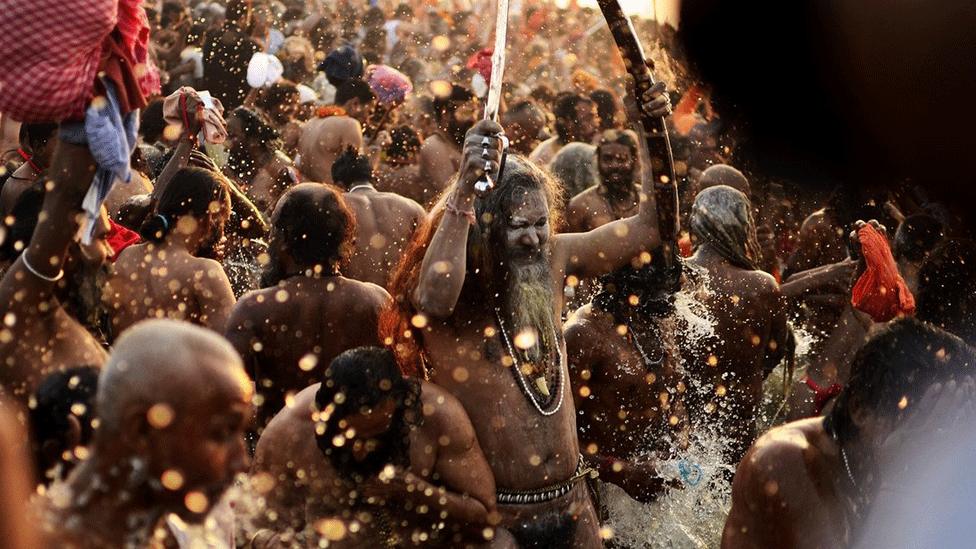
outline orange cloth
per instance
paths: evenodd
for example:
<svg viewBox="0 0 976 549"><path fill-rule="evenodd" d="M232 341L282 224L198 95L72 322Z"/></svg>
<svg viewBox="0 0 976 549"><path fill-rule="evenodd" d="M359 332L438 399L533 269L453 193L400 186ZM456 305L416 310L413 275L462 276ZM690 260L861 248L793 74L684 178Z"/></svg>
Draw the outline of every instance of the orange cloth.
<svg viewBox="0 0 976 549"><path fill-rule="evenodd" d="M679 253L683 258L687 258L693 256L693 247L691 239L689 233L683 230L678 240Z"/></svg>
<svg viewBox="0 0 976 549"><path fill-rule="evenodd" d="M885 322L897 316L906 316L914 314L915 304L913 296L899 273L886 238L871 225L865 224L858 232L858 237L866 264L866 269L856 282L852 290L851 302L854 308L868 314L877 322Z"/></svg>

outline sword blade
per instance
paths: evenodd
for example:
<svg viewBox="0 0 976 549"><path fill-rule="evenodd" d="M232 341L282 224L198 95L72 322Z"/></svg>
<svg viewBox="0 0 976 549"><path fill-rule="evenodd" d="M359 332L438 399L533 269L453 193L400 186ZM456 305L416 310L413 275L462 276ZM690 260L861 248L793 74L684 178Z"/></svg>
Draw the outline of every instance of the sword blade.
<svg viewBox="0 0 976 549"><path fill-rule="evenodd" d="M484 118L496 121L499 113L506 58L507 31L509 14L509 0L498 0L496 18L494 47L492 57L492 69L484 114Z"/></svg>

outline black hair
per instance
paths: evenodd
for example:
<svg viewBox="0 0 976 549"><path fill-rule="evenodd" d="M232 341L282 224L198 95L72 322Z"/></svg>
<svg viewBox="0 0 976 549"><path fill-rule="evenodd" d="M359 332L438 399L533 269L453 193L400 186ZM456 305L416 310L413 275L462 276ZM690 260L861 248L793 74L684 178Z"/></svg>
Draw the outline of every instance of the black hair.
<svg viewBox="0 0 976 549"><path fill-rule="evenodd" d="M242 125L243 132L249 140L256 140L260 142L270 149L275 149L280 148L281 134L275 129L267 116L263 113L242 106L235 108L230 115L239 119Z"/></svg>
<svg viewBox="0 0 976 549"><path fill-rule="evenodd" d="M334 186L321 184L329 192L321 193L310 192L307 188L295 188L288 191L280 198L272 217L271 244L268 251L272 254L272 260L262 276L261 287L269 287L275 285L286 276L294 273L278 272L281 267L275 256L279 251L286 251L299 267L304 270L312 269L331 274L337 273L348 260L353 250L355 230L355 217L344 201L340 189Z"/></svg>
<svg viewBox="0 0 976 549"><path fill-rule="evenodd" d="M409 126L404 125L394 128L390 133L390 142L385 149L385 155L389 158L400 160L406 160L413 154L419 152L421 145L420 137L418 132Z"/></svg>
<svg viewBox="0 0 976 549"><path fill-rule="evenodd" d="M904 258L912 262L924 260L926 254L934 249L944 235L944 226L939 220L932 216L925 214L917 214L908 217L899 225L895 233L893 251L896 258Z"/></svg>
<svg viewBox="0 0 976 549"><path fill-rule="evenodd" d="M164 102L162 98L156 98L149 102L145 108L141 111L140 116L139 131L145 143L150 145L154 144L162 139L167 124L164 118L163 109Z"/></svg>
<svg viewBox="0 0 976 549"><path fill-rule="evenodd" d="M364 104L374 100L376 96L367 82L359 78L355 78L342 83L336 90L334 103L340 106L353 99L357 99Z"/></svg>
<svg viewBox="0 0 976 549"><path fill-rule="evenodd" d="M924 261L919 272L916 296L917 305L916 312L917 318L939 326L976 346L976 242L965 239L950 239L937 246Z"/></svg>
<svg viewBox="0 0 976 549"><path fill-rule="evenodd" d="M605 89L597 89L590 93L589 97L596 105L598 114L601 120L601 129L610 129L614 127L614 122L616 115L619 111L619 107L616 97L612 91Z"/></svg>
<svg viewBox="0 0 976 549"><path fill-rule="evenodd" d="M408 3L402 2L396 8L394 12L394 18L401 20L408 19L412 19L414 15L413 9Z"/></svg>
<svg viewBox="0 0 976 549"><path fill-rule="evenodd" d="M331 362L315 395L315 402L319 417L315 432L318 447L342 476L360 481L379 472L387 465L404 466L409 464L409 435L412 427L420 424L422 417L420 413L420 381L414 378L406 378L401 373L391 350L374 347L361 347L343 352ZM347 417L375 407L392 398L396 405L388 431L369 441L376 445L364 460L356 460L344 434L347 429L343 421Z"/></svg>
<svg viewBox="0 0 976 549"><path fill-rule="evenodd" d="M355 148L350 146L345 149L336 159L333 164L331 170L331 175L335 184L347 190L354 184L372 181L373 174L370 159L365 155L360 154Z"/></svg>
<svg viewBox="0 0 976 549"><path fill-rule="evenodd" d="M435 96L432 101L431 105L435 119L440 119L449 112L453 112L455 103L470 101L475 97L474 93L469 89L459 84L452 84L452 89L450 94L444 97L439 96Z"/></svg>
<svg viewBox="0 0 976 549"><path fill-rule="evenodd" d="M916 319L907 318L894 322L870 339L857 353L851 366L851 376L846 386L837 398L833 408L825 420L825 429L842 445L859 435L851 415L854 410L868 411L879 417L898 420L903 412L917 403L932 384L944 382L976 373L976 352L956 336Z"/></svg>
<svg viewBox="0 0 976 549"><path fill-rule="evenodd" d="M386 17L382 9L376 6L371 6L364 12L362 19L362 27L378 26L383 25L386 19Z"/></svg>
<svg viewBox="0 0 976 549"><path fill-rule="evenodd" d="M37 223L42 208L44 197L44 179L40 178L19 196L10 213L0 227L0 261L14 261L27 246L30 241ZM11 224L7 224L8 219L12 219Z"/></svg>
<svg viewBox="0 0 976 549"><path fill-rule="evenodd" d="M624 145L630 150L632 157L636 162L638 158L638 137L632 130L628 130L607 129L601 133L599 142L597 146L597 156L602 147L606 145L613 144Z"/></svg>
<svg viewBox="0 0 976 549"><path fill-rule="evenodd" d="M189 215L201 220L210 213L221 213L216 219L217 226L212 228L218 239L223 234L223 227L230 213L230 198L227 184L223 176L215 172L197 167L184 167L176 172L159 197L153 212L145 218L139 230L140 235L145 241L161 243L175 226L180 217Z"/></svg>
<svg viewBox="0 0 976 549"><path fill-rule="evenodd" d="M19 139L22 144L25 144L29 147L32 154L38 154L54 136L54 134L58 127L58 124L48 123L25 123L20 126L19 135Z"/></svg>
<svg viewBox="0 0 976 549"><path fill-rule="evenodd" d="M61 459L63 452L73 450L69 445L73 442L86 447L92 438L94 430L91 422L96 416L95 409L99 372L96 366L81 366L54 372L43 379L33 397L36 404L29 410L29 422L33 448L37 470L42 478L44 473L59 463L67 467L71 463ZM71 441L72 423L70 416L74 416L80 427L79 440Z"/></svg>
<svg viewBox="0 0 976 549"><path fill-rule="evenodd" d="M291 102L297 105L300 103L300 93L295 83L287 80L280 80L268 87L262 89L255 103L270 119L271 117L270 113L279 105Z"/></svg>
<svg viewBox="0 0 976 549"><path fill-rule="evenodd" d="M570 92L566 92L559 95L555 100L553 108L553 113L557 118L570 119L575 119L577 115L576 110L578 104L585 103L592 103L593 101L585 95Z"/></svg>
<svg viewBox="0 0 976 549"><path fill-rule="evenodd" d="M533 99L524 99L516 102L506 109L507 115L512 115L525 113L530 114L538 114L544 117L542 110Z"/></svg>
<svg viewBox="0 0 976 549"><path fill-rule="evenodd" d="M577 120L577 113L576 109L579 104L592 103L591 99L584 95L566 92L557 96L553 109L553 113L556 119L555 123L555 127L561 141L568 141L570 137L565 124L563 120Z"/></svg>

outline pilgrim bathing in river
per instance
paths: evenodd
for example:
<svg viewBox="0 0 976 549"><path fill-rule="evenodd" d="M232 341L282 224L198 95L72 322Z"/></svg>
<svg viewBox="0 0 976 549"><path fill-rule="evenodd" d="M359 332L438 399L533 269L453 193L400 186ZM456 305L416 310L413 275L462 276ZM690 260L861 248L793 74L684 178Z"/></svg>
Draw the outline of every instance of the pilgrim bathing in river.
<svg viewBox="0 0 976 549"><path fill-rule="evenodd" d="M825 180L800 151L761 138L740 116L758 105L727 100L705 75L711 61L681 25L705 16L682 2L506 0L0 0L0 486L0 546L14 548L738 548L971 546L966 520L976 509L964 472L976 459L976 251L967 211L908 170L894 177L879 154L878 168Z"/></svg>

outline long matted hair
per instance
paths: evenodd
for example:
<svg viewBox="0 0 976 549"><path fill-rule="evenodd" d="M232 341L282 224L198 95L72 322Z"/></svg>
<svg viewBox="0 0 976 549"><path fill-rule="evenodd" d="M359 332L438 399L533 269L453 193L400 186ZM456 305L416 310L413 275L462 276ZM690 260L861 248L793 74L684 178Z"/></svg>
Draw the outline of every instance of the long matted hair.
<svg viewBox="0 0 976 549"><path fill-rule="evenodd" d="M474 206L477 223L468 231L466 277L458 303L460 307L470 304L483 302L485 297L491 295L488 285L492 278L491 274L496 268L493 263L491 249L494 234L507 222L513 198L517 192L541 189L545 195L550 213L550 231L561 222L562 189L550 174L519 155L508 155L502 178L487 196L476 198ZM445 204L456 188L456 177L436 201L424 224L417 229L400 262L391 277L388 288L393 300L391 306L380 316L380 340L393 351L402 372L406 375L427 377L428 373L422 357L423 329L430 329L430 323L416 323L427 326L422 329L416 328L412 320L418 313L413 304L412 295L419 284L423 259L445 212ZM467 276L477 271L479 276Z"/></svg>

